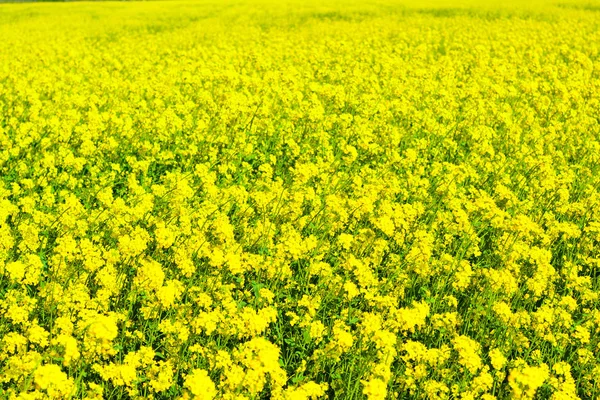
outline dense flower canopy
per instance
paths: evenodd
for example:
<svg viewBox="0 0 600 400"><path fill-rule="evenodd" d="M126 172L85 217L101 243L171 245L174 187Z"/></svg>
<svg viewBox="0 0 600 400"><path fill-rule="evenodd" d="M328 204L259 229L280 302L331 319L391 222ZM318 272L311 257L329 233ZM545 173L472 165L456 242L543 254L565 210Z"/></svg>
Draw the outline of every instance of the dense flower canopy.
<svg viewBox="0 0 600 400"><path fill-rule="evenodd" d="M559 4L446 0L426 3L415 0L343 1L171 1L0 5L0 395L13 399L150 399L472 399L597 398L600 392L600 3L564 1Z"/></svg>

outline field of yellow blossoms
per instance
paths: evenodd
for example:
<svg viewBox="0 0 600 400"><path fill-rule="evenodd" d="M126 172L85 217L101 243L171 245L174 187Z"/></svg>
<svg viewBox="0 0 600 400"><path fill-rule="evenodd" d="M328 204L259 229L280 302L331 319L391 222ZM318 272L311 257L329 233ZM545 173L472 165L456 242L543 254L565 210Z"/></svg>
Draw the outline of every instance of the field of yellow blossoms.
<svg viewBox="0 0 600 400"><path fill-rule="evenodd" d="M184 400L421 399L600 399L600 1L537 2L457 0L420 1L266 0L201 0L166 2L121 2L0 5L0 399L180 399Z"/></svg>

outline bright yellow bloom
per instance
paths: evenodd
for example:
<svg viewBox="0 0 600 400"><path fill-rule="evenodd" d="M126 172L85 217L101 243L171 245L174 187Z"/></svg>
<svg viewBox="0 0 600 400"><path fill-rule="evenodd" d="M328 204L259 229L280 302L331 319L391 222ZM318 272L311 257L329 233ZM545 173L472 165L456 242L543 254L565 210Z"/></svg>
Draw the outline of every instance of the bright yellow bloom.
<svg viewBox="0 0 600 400"><path fill-rule="evenodd" d="M385 400L387 392L387 387L386 383L382 380L377 378L374 378L367 381L360 381L363 385L363 392L369 400Z"/></svg>
<svg viewBox="0 0 600 400"><path fill-rule="evenodd" d="M538 389L549 378L549 368L544 363L542 366L534 367L525 365L520 368L515 368L511 370L508 378L510 388L511 387L513 396L518 399L533 399Z"/></svg>
<svg viewBox="0 0 600 400"><path fill-rule="evenodd" d="M215 398L217 394L217 391L215 385L210 378L206 370L200 369L195 369L186 376L184 385L190 392L193 400L211 400Z"/></svg>
<svg viewBox="0 0 600 400"><path fill-rule="evenodd" d="M37 368L34 373L34 382L37 388L45 391L50 398L66 398L70 396L74 389L74 381L70 378L62 371L60 367L54 364L46 364Z"/></svg>

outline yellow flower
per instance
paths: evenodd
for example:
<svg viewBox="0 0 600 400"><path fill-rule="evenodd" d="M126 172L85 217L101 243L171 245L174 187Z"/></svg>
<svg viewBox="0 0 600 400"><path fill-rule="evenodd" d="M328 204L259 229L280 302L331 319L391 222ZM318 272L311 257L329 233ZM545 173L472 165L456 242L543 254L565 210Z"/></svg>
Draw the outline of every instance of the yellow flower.
<svg viewBox="0 0 600 400"><path fill-rule="evenodd" d="M414 301L410 307L406 308L401 308L396 311L396 318L392 323L398 327L402 331L414 332L417 327L424 326L427 316L429 315L430 309L429 305L425 301L418 302Z"/></svg>
<svg viewBox="0 0 600 400"><path fill-rule="evenodd" d="M87 384L88 387L86 391L86 396L83 398L86 400L101 400L104 398L103 393L103 388L101 385L91 382Z"/></svg>
<svg viewBox="0 0 600 400"><path fill-rule="evenodd" d="M27 335L30 342L38 345L43 348L49 344L48 338L49 334L46 330L35 323L28 328Z"/></svg>
<svg viewBox="0 0 600 400"><path fill-rule="evenodd" d="M321 342L326 328L322 322L318 321L313 321L310 325L309 333L311 338L317 344Z"/></svg>
<svg viewBox="0 0 600 400"><path fill-rule="evenodd" d="M217 395L217 390L215 385L208 375L207 371L203 369L194 369L185 377L184 386L190 391L193 400L213 400Z"/></svg>
<svg viewBox="0 0 600 400"><path fill-rule="evenodd" d="M458 352L460 364L464 366L471 374L475 374L483 365L479 354L481 346L475 340L463 335L458 335L453 341L454 349Z"/></svg>
<svg viewBox="0 0 600 400"><path fill-rule="evenodd" d="M326 395L326 391L328 387L327 383L318 384L313 381L308 382L304 383L299 386L294 388L292 387L288 388L284 391L283 398L286 400L315 400L321 398Z"/></svg>
<svg viewBox="0 0 600 400"><path fill-rule="evenodd" d="M37 368L34 373L34 382L37 388L46 391L46 392L50 398L66 398L71 395L75 387L72 379L68 378L67 374L62 371L60 367L54 364L46 364Z"/></svg>
<svg viewBox="0 0 600 400"><path fill-rule="evenodd" d="M590 341L590 334L589 330L582 326L577 326L573 335L576 339L578 339L580 343L584 345L589 343Z"/></svg>
<svg viewBox="0 0 600 400"><path fill-rule="evenodd" d="M139 227L135 227L131 233L123 236L119 238L119 250L124 257L134 257L140 254L145 250L150 239L150 236L145 229Z"/></svg>
<svg viewBox="0 0 600 400"><path fill-rule="evenodd" d="M506 365L507 361L505 357L499 349L492 349L489 353L489 355L493 368L497 370L501 370Z"/></svg>
<svg viewBox="0 0 600 400"><path fill-rule="evenodd" d="M166 391L173 385L173 376L174 372L171 364L169 361L165 362L160 361L158 365L152 366L148 373L150 379L149 384L153 391L158 393Z"/></svg>
<svg viewBox="0 0 600 400"><path fill-rule="evenodd" d="M119 330L117 325L118 319L115 314L104 315L93 313L88 314L78 324L78 328L85 332L85 339L83 345L86 354L95 355L114 355L116 351L113 346L113 340L117 337Z"/></svg>
<svg viewBox="0 0 600 400"><path fill-rule="evenodd" d="M372 378L368 381L364 380L360 381L363 385L363 394L366 395L367 399L372 400L385 400L387 393L387 384L383 380L376 378Z"/></svg>
<svg viewBox="0 0 600 400"><path fill-rule="evenodd" d="M462 290L466 289L470 285L473 272L470 264L467 260L462 260L459 264L457 272L455 274L454 281L451 285L457 290Z"/></svg>
<svg viewBox="0 0 600 400"><path fill-rule="evenodd" d="M99 4L13 7L0 5L0 396L13 399L126 397L134 399L166 397L235 399L394 398L468 399L519 398L600 398L600 321L598 280L600 231L600 75L598 14L586 0L547 2L445 0L443 8L414 0L365 2L292 0L290 5L269 1L183 2L172 8L161 2L134 2L107 8Z"/></svg>
<svg viewBox="0 0 600 400"><path fill-rule="evenodd" d="M357 287L353 282L349 281L345 283L344 284L344 290L346 291L348 299L351 300L355 297L360 293Z"/></svg>
<svg viewBox="0 0 600 400"><path fill-rule="evenodd" d="M25 273L25 266L22 262L18 261L14 262L10 262L5 265L5 269L8 273L10 277L13 281L20 282L23 280Z"/></svg>
<svg viewBox="0 0 600 400"><path fill-rule="evenodd" d="M156 241L159 247L164 248L170 248L173 244L175 240L176 236L174 232L168 227L163 223L157 225L155 232Z"/></svg>
<svg viewBox="0 0 600 400"><path fill-rule="evenodd" d="M543 364L541 366L535 367L524 365L524 366L511 369L508 378L509 386L511 387L513 396L517 399L533 399L538 389L549 377L549 369L547 365Z"/></svg>
<svg viewBox="0 0 600 400"><path fill-rule="evenodd" d="M151 290L157 290L161 288L163 284L165 278L165 274L162 269L161 265L157 261L150 259L140 260L141 267L137 271L136 276L134 280L134 285L140 288Z"/></svg>
<svg viewBox="0 0 600 400"><path fill-rule="evenodd" d="M170 280L163 286L158 289L156 294L158 299L160 303L163 307L168 308L172 307L175 303L180 297L183 291L183 286L181 282L177 280Z"/></svg>
<svg viewBox="0 0 600 400"><path fill-rule="evenodd" d="M254 338L240 346L235 352L235 357L244 368L242 376L239 376L239 371L232 370L227 373L225 384L233 388L238 386L237 380L241 379L242 384L249 394L253 396L261 392L268 381L272 391L276 393L281 392L287 378L285 371L281 367L279 361L280 349L262 337Z"/></svg>
<svg viewBox="0 0 600 400"><path fill-rule="evenodd" d="M63 355L63 366L69 366L74 361L80 359L80 353L78 349L78 344L77 340L73 337L69 335L65 334L60 334L52 339L52 343L62 346L64 348Z"/></svg>

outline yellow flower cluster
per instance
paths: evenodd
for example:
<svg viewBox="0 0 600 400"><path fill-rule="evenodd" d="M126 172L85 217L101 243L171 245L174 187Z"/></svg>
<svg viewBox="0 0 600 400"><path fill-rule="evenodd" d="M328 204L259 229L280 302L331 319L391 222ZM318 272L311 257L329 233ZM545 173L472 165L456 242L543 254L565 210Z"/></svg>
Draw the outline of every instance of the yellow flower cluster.
<svg viewBox="0 0 600 400"><path fill-rule="evenodd" d="M445 399L600 399L600 4L595 0L536 0L342 1L174 1L164 2L73 2L62 4L0 4L0 399L183 399L188 400Z"/></svg>

